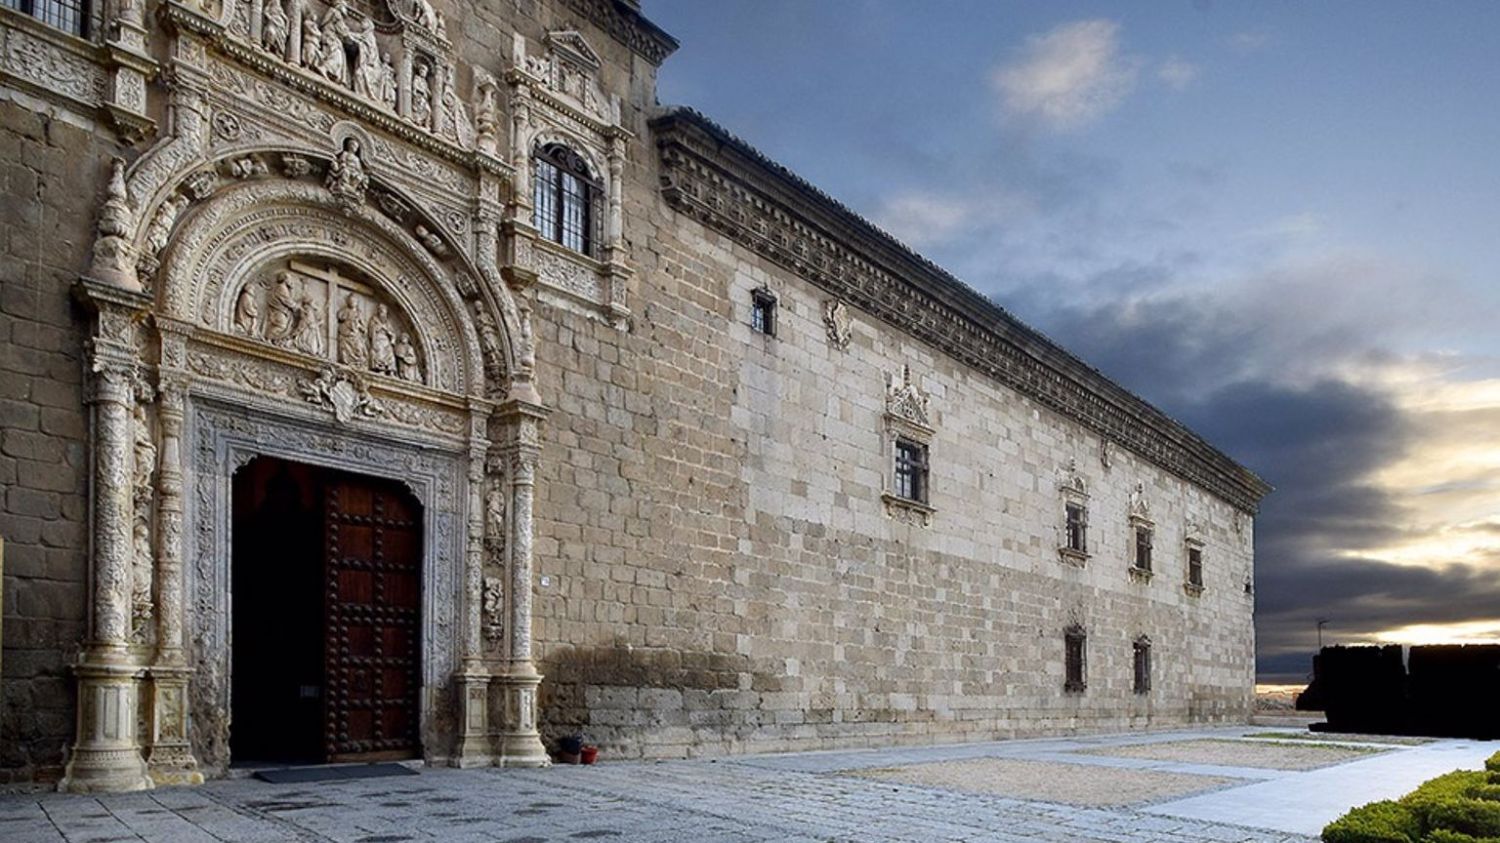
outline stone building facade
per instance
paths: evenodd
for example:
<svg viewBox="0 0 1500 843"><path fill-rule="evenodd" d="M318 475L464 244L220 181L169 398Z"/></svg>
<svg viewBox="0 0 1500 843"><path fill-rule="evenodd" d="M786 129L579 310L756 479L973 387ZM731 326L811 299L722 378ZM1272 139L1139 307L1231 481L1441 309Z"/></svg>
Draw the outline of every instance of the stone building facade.
<svg viewBox="0 0 1500 843"><path fill-rule="evenodd" d="M0 5L0 249L0 534L5 540L0 772L77 791L126 790L213 777L267 741L304 760L417 756L437 765L545 765L546 739L582 730L613 756L660 757L1232 721L1248 715L1253 679L1253 514L1267 487L1246 469L694 111L656 106L655 73L677 44L628 0L532 0L474 5L428 0L4 0ZM287 678L285 697L259 684Z"/></svg>

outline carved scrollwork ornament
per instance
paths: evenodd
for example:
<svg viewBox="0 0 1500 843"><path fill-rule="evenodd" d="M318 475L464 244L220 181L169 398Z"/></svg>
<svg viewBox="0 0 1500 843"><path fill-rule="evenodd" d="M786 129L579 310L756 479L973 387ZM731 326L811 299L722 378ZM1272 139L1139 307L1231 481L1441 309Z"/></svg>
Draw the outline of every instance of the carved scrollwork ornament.
<svg viewBox="0 0 1500 843"><path fill-rule="evenodd" d="M383 411L382 403L370 395L364 379L354 372L342 371L333 367L325 367L316 379L310 379L299 384L299 391L307 402L324 407L332 411L339 424L346 424L357 418L379 418Z"/></svg>

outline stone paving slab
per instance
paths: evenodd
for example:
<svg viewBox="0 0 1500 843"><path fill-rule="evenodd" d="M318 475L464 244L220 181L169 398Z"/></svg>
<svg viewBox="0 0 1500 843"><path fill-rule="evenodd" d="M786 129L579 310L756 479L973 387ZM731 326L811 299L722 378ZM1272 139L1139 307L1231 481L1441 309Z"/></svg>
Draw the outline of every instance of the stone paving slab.
<svg viewBox="0 0 1500 843"><path fill-rule="evenodd" d="M873 779L947 788L968 792L1092 807L1128 806L1161 801L1220 788L1238 781L1231 778L1142 769L1116 768L1105 771L1098 766L1022 759L981 758L958 761L935 762L886 768L867 768L849 771L850 775Z"/></svg>
<svg viewBox="0 0 1500 843"><path fill-rule="evenodd" d="M1313 745L1264 741L1216 739L1183 740L1080 750L1084 754L1202 764L1296 771L1310 770L1365 758L1380 751L1373 748Z"/></svg>
<svg viewBox="0 0 1500 843"><path fill-rule="evenodd" d="M192 843L572 843L578 841L753 843L905 843L911 841L1109 843L1292 843L1307 843L1314 838L1255 822L1236 822L1201 814L1246 789L1355 766L1338 767L1306 774L1279 772L1273 781L1232 780L1227 789L1143 807L1085 807L838 774L840 770L994 758L1053 764L1058 756L1086 749L1209 737L1223 732L1203 730L1168 734L1052 739L965 745L664 762L622 762L541 770L475 770L423 769L418 777L273 786L253 779L219 780L197 788L165 788L143 793L90 797L50 794L0 794L0 841L7 843L104 843L108 841L186 841ZM1105 781L1131 771L1172 771L1179 763L1074 755L1081 773L1096 769ZM1431 747L1393 753L1431 751Z"/></svg>

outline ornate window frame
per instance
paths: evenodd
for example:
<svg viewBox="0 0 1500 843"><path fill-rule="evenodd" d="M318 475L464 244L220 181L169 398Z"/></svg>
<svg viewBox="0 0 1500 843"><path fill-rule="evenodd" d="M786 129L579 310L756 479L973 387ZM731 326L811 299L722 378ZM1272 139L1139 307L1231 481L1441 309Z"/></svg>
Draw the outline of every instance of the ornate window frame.
<svg viewBox="0 0 1500 843"><path fill-rule="evenodd" d="M1132 655L1133 677L1132 690L1137 695L1145 696L1150 693L1152 685L1152 666L1151 639L1146 635L1142 634L1134 639L1132 643Z"/></svg>
<svg viewBox="0 0 1500 843"><path fill-rule="evenodd" d="M1203 554L1205 546L1200 529L1195 522L1190 522L1185 529L1184 548L1184 592L1193 597L1201 596L1205 589L1203 574ZM1197 578L1193 577L1195 566L1197 571ZM1197 559L1196 567L1194 563L1195 555Z"/></svg>
<svg viewBox="0 0 1500 843"><path fill-rule="evenodd" d="M886 407L882 419L882 449L885 465L883 469L884 487L881 497L887 516L928 527L937 509L932 505L932 442L936 432L932 424L928 395L912 378L909 366L903 365L900 381L886 373ZM896 476L899 444L903 441L922 448L926 461L924 499L913 499L899 495Z"/></svg>
<svg viewBox="0 0 1500 843"><path fill-rule="evenodd" d="M623 230L623 176L627 142L635 137L622 124L619 96L605 92L602 81L603 60L577 31L559 30L548 33L537 50L520 33L514 35L512 63L503 76L509 87L512 120L511 153L517 185L506 225L506 269L509 280L519 286L535 285L538 298L556 306L606 321L623 330L629 321L628 283L635 271L628 265ZM553 144L562 145L586 162L598 189L590 235L592 248L583 253L542 236L534 220L535 163L537 152Z"/></svg>
<svg viewBox="0 0 1500 843"><path fill-rule="evenodd" d="M1089 498L1086 479L1077 471L1076 462L1070 461L1069 465L1059 475L1058 489L1062 505L1063 520L1060 527L1057 547L1060 560L1066 563L1082 567L1090 557L1088 549L1088 504ZM1072 543L1070 512L1074 509L1080 510L1081 540L1077 548Z"/></svg>
<svg viewBox="0 0 1500 843"><path fill-rule="evenodd" d="M1064 629L1064 692L1070 694L1083 694L1087 688L1087 633L1083 625L1075 623Z"/></svg>
<svg viewBox="0 0 1500 843"><path fill-rule="evenodd" d="M1149 582L1153 574L1152 558L1154 549L1156 526L1151 518L1149 505L1145 498L1144 485L1138 482L1131 495L1128 519L1129 528L1127 550L1129 561L1127 568L1132 578L1141 582ZM1141 553L1143 533L1145 537L1145 555Z"/></svg>

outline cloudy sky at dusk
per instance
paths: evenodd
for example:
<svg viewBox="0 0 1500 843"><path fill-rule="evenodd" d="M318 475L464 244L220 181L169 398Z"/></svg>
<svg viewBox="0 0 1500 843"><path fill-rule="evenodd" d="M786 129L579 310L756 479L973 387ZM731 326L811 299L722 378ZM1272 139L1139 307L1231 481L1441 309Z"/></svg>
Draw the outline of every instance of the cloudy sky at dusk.
<svg viewBox="0 0 1500 843"><path fill-rule="evenodd" d="M1185 422L1276 486L1257 523L1259 657L1262 680L1293 681L1308 671L1318 616L1333 641L1500 640L1500 106L1500 63L1494 51L1500 4L1221 2L1084 3L914 2L892 0L646 0L645 12L684 44L662 70L661 101L694 106L888 230L1111 376Z"/></svg>

